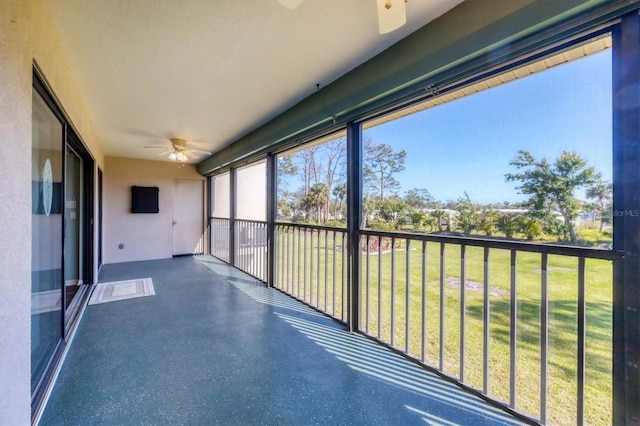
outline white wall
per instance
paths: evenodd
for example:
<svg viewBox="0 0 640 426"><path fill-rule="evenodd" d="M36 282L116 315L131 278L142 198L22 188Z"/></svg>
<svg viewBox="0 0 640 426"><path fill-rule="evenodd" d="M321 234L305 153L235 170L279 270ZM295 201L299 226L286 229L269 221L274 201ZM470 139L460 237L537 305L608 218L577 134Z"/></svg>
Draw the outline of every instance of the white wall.
<svg viewBox="0 0 640 426"><path fill-rule="evenodd" d="M168 161L152 161L113 157L106 157L104 173L104 205L103 209L104 229L104 263L115 263L155 259L169 258L173 256L173 234L172 230L174 179L190 179L205 180L196 170L195 165L176 163ZM131 186L159 186L159 214L130 214L131 202ZM124 244L124 249L118 249L119 244Z"/></svg>

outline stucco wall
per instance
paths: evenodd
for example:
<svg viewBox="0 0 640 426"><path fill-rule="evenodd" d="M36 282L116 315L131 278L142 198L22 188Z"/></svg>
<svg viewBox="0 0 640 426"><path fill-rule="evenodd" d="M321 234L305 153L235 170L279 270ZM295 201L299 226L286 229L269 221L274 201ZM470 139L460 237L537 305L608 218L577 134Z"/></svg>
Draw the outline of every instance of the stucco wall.
<svg viewBox="0 0 640 426"><path fill-rule="evenodd" d="M103 153L92 129L85 106L74 82L73 74L64 60L64 53L46 7L42 0L0 0L0 142L4 148L0 153L0 284L0 424L29 424L31 415L30 364L31 290L31 201L32 69L34 62L38 64L50 86L98 164L104 164Z"/></svg>
<svg viewBox="0 0 640 426"><path fill-rule="evenodd" d="M0 245L2 253L0 257L0 424L28 424L30 420L30 325L31 193L31 69L29 12L17 2L4 2L0 3L0 82L0 142L3 146L12 148L0 150Z"/></svg>
<svg viewBox="0 0 640 426"><path fill-rule="evenodd" d="M166 161L149 161L116 157L107 157L104 173L104 263L114 263L166 258L173 257L173 229L172 231L174 179L193 179L204 180L202 176L197 173L194 165L173 163ZM138 186L159 186L159 214L131 214L131 189L133 185ZM124 249L118 249L119 244L124 244Z"/></svg>

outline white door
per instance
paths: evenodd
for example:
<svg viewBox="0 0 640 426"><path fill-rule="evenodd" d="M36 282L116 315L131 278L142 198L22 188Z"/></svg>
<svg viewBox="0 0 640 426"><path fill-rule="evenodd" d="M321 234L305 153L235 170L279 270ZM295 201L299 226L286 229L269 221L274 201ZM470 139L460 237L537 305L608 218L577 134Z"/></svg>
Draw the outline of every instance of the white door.
<svg viewBox="0 0 640 426"><path fill-rule="evenodd" d="M173 212L173 256L179 255L202 254L204 250L203 215L204 215L203 201L204 193L204 181L198 180L188 180L176 179L174 183Z"/></svg>

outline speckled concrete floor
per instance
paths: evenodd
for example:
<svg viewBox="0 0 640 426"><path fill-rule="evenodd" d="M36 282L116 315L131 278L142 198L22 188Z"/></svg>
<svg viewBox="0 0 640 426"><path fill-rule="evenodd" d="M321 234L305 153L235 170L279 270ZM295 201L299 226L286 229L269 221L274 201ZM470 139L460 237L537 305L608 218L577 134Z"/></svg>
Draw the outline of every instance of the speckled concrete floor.
<svg viewBox="0 0 640 426"><path fill-rule="evenodd" d="M519 424L516 420L417 367L360 335L349 334L338 324L275 290L264 288L245 275L209 257L183 257L174 259L106 265L101 275L101 282L149 277L153 279L156 295L134 299L88 306L41 421L41 425L62 424L140 424L307 425L320 424L343 425L383 425L436 424L446 425Z"/></svg>

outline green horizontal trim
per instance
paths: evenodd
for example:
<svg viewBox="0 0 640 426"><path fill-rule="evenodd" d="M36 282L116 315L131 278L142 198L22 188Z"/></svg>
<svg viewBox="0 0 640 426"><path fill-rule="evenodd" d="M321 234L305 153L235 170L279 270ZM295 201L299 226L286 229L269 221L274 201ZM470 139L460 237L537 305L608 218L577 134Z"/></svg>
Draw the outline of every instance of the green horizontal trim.
<svg viewBox="0 0 640 426"><path fill-rule="evenodd" d="M456 7L310 96L275 118L204 160L196 167L199 173L207 175L238 162L281 149L297 140L342 126L348 121L360 118L365 114L403 99L439 81L448 73L459 75L461 66L483 56L487 67L491 64L491 53L501 51L502 58L510 53L509 46L582 14L607 6L599 15L605 15L607 10L635 3L631 1L608 2L604 0L467 0Z"/></svg>

